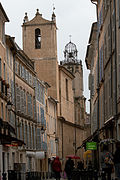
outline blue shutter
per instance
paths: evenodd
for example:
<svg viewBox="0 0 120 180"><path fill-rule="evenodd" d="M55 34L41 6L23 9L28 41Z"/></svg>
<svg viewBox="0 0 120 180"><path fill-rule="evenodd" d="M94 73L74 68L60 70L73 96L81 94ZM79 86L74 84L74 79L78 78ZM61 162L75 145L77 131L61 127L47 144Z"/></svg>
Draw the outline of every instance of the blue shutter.
<svg viewBox="0 0 120 180"><path fill-rule="evenodd" d="M40 128L37 128L37 140L36 149L39 150L41 149L41 139L40 136L41 138L40 133Z"/></svg>
<svg viewBox="0 0 120 180"><path fill-rule="evenodd" d="M16 86L16 108L18 112L20 109L20 88Z"/></svg>
<svg viewBox="0 0 120 180"><path fill-rule="evenodd" d="M20 138L22 141L22 123L20 123Z"/></svg>
<svg viewBox="0 0 120 180"><path fill-rule="evenodd" d="M33 148L33 127L31 125L31 148Z"/></svg>
<svg viewBox="0 0 120 180"><path fill-rule="evenodd" d="M33 136L34 146L33 144L35 150L36 148L36 130L34 125L33 130Z"/></svg>
<svg viewBox="0 0 120 180"><path fill-rule="evenodd" d="M27 125L27 139L28 149L30 146L30 136L29 129L29 125Z"/></svg>
<svg viewBox="0 0 120 180"><path fill-rule="evenodd" d="M23 127L24 137L24 141L26 144L26 128L25 123L23 123Z"/></svg>

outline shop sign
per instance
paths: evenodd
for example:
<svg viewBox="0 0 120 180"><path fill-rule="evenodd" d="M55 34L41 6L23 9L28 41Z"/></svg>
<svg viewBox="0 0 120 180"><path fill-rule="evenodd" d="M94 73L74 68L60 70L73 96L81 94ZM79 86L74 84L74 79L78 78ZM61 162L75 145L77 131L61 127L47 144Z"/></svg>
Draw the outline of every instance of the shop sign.
<svg viewBox="0 0 120 180"><path fill-rule="evenodd" d="M89 150L97 150L97 143L95 142L87 142L86 145L86 149Z"/></svg>

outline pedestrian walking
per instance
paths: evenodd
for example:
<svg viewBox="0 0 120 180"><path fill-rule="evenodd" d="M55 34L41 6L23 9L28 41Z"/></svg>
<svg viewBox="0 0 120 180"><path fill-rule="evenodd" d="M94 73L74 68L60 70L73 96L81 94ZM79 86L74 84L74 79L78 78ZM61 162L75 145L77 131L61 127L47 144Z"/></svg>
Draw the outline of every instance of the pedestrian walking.
<svg viewBox="0 0 120 180"><path fill-rule="evenodd" d="M101 156L100 160L101 158L101 166L103 174L102 175L102 180L111 180L111 175L113 167L113 158L112 154L108 151L108 146L109 145L105 144L103 146L103 153L102 151L100 156Z"/></svg>
<svg viewBox="0 0 120 180"><path fill-rule="evenodd" d="M69 157L65 164L65 171L67 175L68 180L71 180L72 176L72 172L74 168L74 161Z"/></svg>
<svg viewBox="0 0 120 180"><path fill-rule="evenodd" d="M84 169L84 164L81 160L79 161L78 161L77 165L77 169L82 170Z"/></svg>
<svg viewBox="0 0 120 180"><path fill-rule="evenodd" d="M60 172L62 171L61 168L61 163L58 156L57 156L53 162L52 166L53 172L54 170L56 180L60 180Z"/></svg>
<svg viewBox="0 0 120 180"><path fill-rule="evenodd" d="M120 142L117 142L116 145L116 150L114 155L114 159L115 171L115 178L116 176L117 180L120 180Z"/></svg>

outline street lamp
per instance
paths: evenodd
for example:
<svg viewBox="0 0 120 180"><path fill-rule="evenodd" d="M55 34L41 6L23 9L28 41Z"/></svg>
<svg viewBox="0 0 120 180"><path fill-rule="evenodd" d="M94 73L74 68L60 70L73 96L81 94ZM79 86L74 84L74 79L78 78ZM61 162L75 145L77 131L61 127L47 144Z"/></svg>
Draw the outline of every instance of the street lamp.
<svg viewBox="0 0 120 180"><path fill-rule="evenodd" d="M41 134L44 134L45 130L42 125L41 130Z"/></svg>
<svg viewBox="0 0 120 180"><path fill-rule="evenodd" d="M7 103L7 107L10 112L12 109L12 105L13 105L10 101L10 99Z"/></svg>

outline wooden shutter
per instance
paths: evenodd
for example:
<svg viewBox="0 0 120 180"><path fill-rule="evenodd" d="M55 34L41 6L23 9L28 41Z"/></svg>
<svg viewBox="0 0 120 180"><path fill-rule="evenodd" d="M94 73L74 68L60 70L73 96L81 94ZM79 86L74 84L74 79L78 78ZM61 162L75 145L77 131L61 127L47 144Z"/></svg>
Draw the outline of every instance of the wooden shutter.
<svg viewBox="0 0 120 180"><path fill-rule="evenodd" d="M20 111L20 89L17 85L16 87L16 107L17 111Z"/></svg>
<svg viewBox="0 0 120 180"><path fill-rule="evenodd" d="M24 89L24 112L26 115L26 91Z"/></svg>
<svg viewBox="0 0 120 180"><path fill-rule="evenodd" d="M41 141L40 128L37 128L37 140L36 149L39 150L41 149Z"/></svg>

